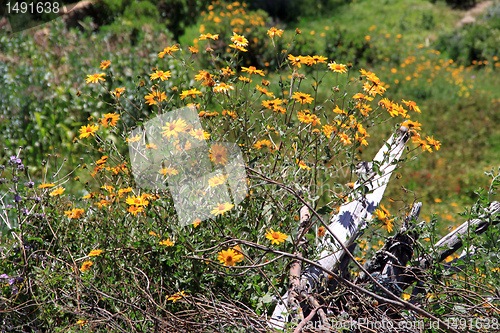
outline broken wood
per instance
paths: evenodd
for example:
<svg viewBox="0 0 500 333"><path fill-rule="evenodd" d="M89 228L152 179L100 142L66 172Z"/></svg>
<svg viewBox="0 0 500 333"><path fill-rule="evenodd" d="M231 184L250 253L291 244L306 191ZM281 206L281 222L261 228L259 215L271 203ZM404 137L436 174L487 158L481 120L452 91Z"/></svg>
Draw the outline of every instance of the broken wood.
<svg viewBox="0 0 500 333"><path fill-rule="evenodd" d="M413 204L412 210L404 220L403 225L399 232L388 240L384 246L368 264L362 267L356 262L363 272L358 280L353 283L344 276L356 245L355 240L362 232L365 222L381 201L386 186L409 136L404 129L388 141L371 163L358 163L358 180L354 188L366 187L365 192L352 192L351 201L341 206L339 213L332 218L329 225L325 224L321 216L296 194L300 201L311 210L321 224L326 227L332 238L322 241L322 257L316 262L294 255L294 270L291 269L291 282L289 291L282 299L287 303L292 302L296 308L298 299L302 310L297 312L302 316L294 318L295 322L300 319L301 326L296 328L296 332L300 332L302 327L310 320L328 324L323 308L326 304L320 303L321 299L317 297L323 291L327 296L332 290L327 288L329 275L336 282L381 301L382 310L392 308L392 312L384 312L391 319L402 319L398 308L403 307L412 313L424 316L438 323L440 328L449 332L458 332L442 321L416 305L413 298L409 303L401 299L401 293L421 277L419 273L434 263L443 260L463 246L462 238L472 229L478 234L485 232L490 226L500 223L500 218L494 215L500 213L500 203L494 201L479 219L468 221L436 243L437 253L433 258L425 257L417 259L420 267L408 266L414 256L414 247L419 236L416 228L422 203ZM294 314L287 311L287 305L282 302L276 306L269 325L282 331L286 324ZM309 264L298 281L297 273L301 271L299 260ZM361 283L373 284L374 293L360 286ZM414 291L425 291L424 284L420 280ZM294 191L283 185L291 194ZM409 329L404 332L417 332Z"/></svg>
<svg viewBox="0 0 500 333"><path fill-rule="evenodd" d="M343 249L352 245L359 235L359 231L366 224L365 219L370 218L372 213L380 203L390 178L410 136L407 127L401 127L386 143L379 151L371 163L359 163L357 167L358 178L351 196L351 201L341 206L338 213L332 219L327 229L335 233L334 238L324 237L320 246L322 250L318 265L328 270L334 270L337 263L341 261L345 253ZM301 276L300 284L309 294L327 280L329 274L315 266L309 266ZM286 304L278 303L272 316L271 324L274 328L283 329L288 320L289 314ZM289 294L287 293L282 298L285 302L289 302ZM363 186L366 194L361 194L358 190ZM349 260L343 263L347 264Z"/></svg>
<svg viewBox="0 0 500 333"><path fill-rule="evenodd" d="M463 246L462 238L464 237L472 230L478 235L483 233L490 227L500 223L500 216L490 219L493 216L500 213L500 202L495 201L490 203L490 205L486 212L482 215L480 219L475 219L467 221L454 230L449 233L438 241L434 246L438 250L434 258L424 257L418 259L418 267L412 267L412 274L406 276L405 283L408 286L416 282L418 282L412 293L412 302L416 299L419 294L427 293L424 284L421 280L423 276L422 271L429 268L432 265L444 261L444 259L453 254ZM469 255L474 255L464 250L458 258L462 259ZM449 263L447 269L452 269L452 267Z"/></svg>

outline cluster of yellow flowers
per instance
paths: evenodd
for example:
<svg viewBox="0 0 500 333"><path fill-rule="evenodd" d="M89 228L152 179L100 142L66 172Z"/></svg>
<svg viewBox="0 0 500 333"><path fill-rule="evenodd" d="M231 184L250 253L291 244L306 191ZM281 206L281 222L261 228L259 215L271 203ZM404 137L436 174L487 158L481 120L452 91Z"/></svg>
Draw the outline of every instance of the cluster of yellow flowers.
<svg viewBox="0 0 500 333"><path fill-rule="evenodd" d="M291 65L297 67L297 68L301 68L301 64L306 64L304 65L310 66L315 65L321 63L325 63L329 59L328 58L321 56L316 55L312 56L309 55L305 56L294 56L291 54L288 55L288 61L289 59ZM343 65L339 65L345 70L334 70L333 67L330 68L330 65L333 66L334 63L332 63L328 66L332 71L337 72L346 72L345 67L347 66Z"/></svg>
<svg viewBox="0 0 500 333"><path fill-rule="evenodd" d="M100 208L106 207L110 205L114 202L118 203L120 202L120 198L124 198L126 193L133 192L131 187L119 189L116 193L114 187L109 185L104 185L100 187L108 193L103 194L96 192L92 192L82 197L82 199L101 198L101 200L93 203ZM126 204L130 206L127 211L133 215L137 215L139 212L143 212L143 208L149 204L149 200L154 200L160 197L149 194L144 193L140 196L129 196L126 200Z"/></svg>
<svg viewBox="0 0 500 333"><path fill-rule="evenodd" d="M128 196L126 200L126 204L129 205L128 212L135 216L136 215L141 212L144 212L144 207L147 207L149 204L149 200L153 200L159 197L150 194L144 193L143 193L139 196Z"/></svg>
<svg viewBox="0 0 500 333"><path fill-rule="evenodd" d="M71 219L78 219L82 217L85 211L83 210L85 209L74 208L74 209L70 211L66 211L63 213Z"/></svg>
<svg viewBox="0 0 500 333"><path fill-rule="evenodd" d="M335 135L345 145L352 144L351 137L343 130L351 128L357 129L354 139L362 145L367 145L368 133L353 115L335 106L332 113L343 115L346 119L336 119L324 125L321 130L329 140ZM364 93L358 93L352 96L361 115L367 116L372 109L366 102L372 101L374 96L383 94L386 89L381 81L375 74L361 69L361 74L366 80L363 86ZM393 117L400 115L407 120L402 125L409 127L413 136L414 141L425 150L431 151L430 146L439 149L440 143L431 137L426 141L421 138L417 131L421 129L418 123L410 121L408 112L403 106L384 98L378 103ZM217 81L214 75L202 69L195 77L196 81L201 81L201 86L210 87L216 93L228 94L235 88L230 84L223 81ZM312 56L294 56L290 54L287 58L293 70L293 77L300 79L305 77L295 73L303 64L309 66L327 63L328 58L316 55ZM256 91L274 99L261 101L261 105L265 108L286 115L290 100L277 98L266 88L256 85ZM190 130L182 118L166 124L161 135L168 138L173 137L177 138L179 134ZM310 124L314 127L322 124L320 117L309 110L304 109L297 112L299 122L306 124ZM213 162L224 165L227 161L227 153L222 145L212 145L210 157ZM168 99L165 93L154 89L145 98L148 105L155 105ZM302 105L311 104L314 100L310 94L297 91L292 94L291 98L294 102L291 106L297 103ZM245 52L245 48L248 44L248 40L234 31L231 40L233 48ZM189 99L193 101L204 93L196 88L181 91L179 95L181 100ZM271 152L277 150L276 145L267 138L254 142L254 147L259 150L266 145ZM342 74L348 71L350 65L338 64L334 61L326 65L331 71ZM120 115L112 114L106 114L101 120L102 126L115 126ZM171 71L163 71L157 69L150 76L151 80L168 80L171 76ZM94 134L98 129L98 125L90 124L80 129L80 138L87 137ZM221 215L232 207L229 203L222 203L212 209L212 215ZM246 67L242 66L242 71L254 75L265 76L264 72L253 66ZM161 59L166 55L173 56L173 52L182 50L175 45L166 48L158 55ZM191 135L201 140L208 138L210 134L201 130L197 132L191 129ZM268 35L272 38L276 36L281 38L283 31L274 27L268 30ZM220 69L222 78L234 75L235 71L229 67ZM104 74L89 75L88 82L96 83L103 80ZM216 40L220 36L208 33L200 35L199 40ZM418 106L412 101L402 101L411 111L420 112ZM159 172L165 175L175 175L179 172L172 168L163 168ZM141 206L134 205L128 209L135 215L143 209ZM200 111L200 116L216 116L217 112ZM310 169L304 161L296 159L299 167L303 169ZM222 115L227 115L233 118L237 116L234 111L224 110ZM106 68L110 64L109 60L101 64L101 68ZM140 138L128 138L126 142L134 142ZM268 86L270 81L262 80L263 86ZM102 167L98 162L94 174ZM240 77L240 81L249 82L249 79ZM122 91L115 91L116 99ZM221 181L213 179L212 183L217 184ZM156 149L156 145L151 145L147 148ZM318 128L311 132L321 132Z"/></svg>
<svg viewBox="0 0 500 333"><path fill-rule="evenodd" d="M247 13L245 8L247 7L246 3L234 2L229 4L221 1L215 1L207 8L208 12L204 10L201 14L205 22L213 22L216 26L222 23L224 19L228 19L232 29L238 33L243 33L250 26L264 26L265 22L265 18L261 15L255 12ZM206 26L202 25L200 27L200 33L204 32Z"/></svg>
<svg viewBox="0 0 500 333"><path fill-rule="evenodd" d="M393 228L393 224L391 223L395 220L394 219L390 219L390 214L388 210L383 206L385 205L380 205L380 209L375 210L374 215L382 222L388 233L392 232Z"/></svg>
<svg viewBox="0 0 500 333"><path fill-rule="evenodd" d="M201 118L230 122L241 117L243 112L260 107L261 113L267 112L286 119L288 125L292 119L292 114L297 116L299 128L310 128L309 133L322 134L325 142L331 142L335 140L344 146L356 144L366 146L370 136L362 123L374 112L370 104L377 96L383 97L388 87L374 73L361 69L360 75L364 82L360 91L352 96L352 103L344 109L334 102L332 108L322 114L317 111L319 102L310 94L300 90L300 82L306 79L306 75L298 73L303 66L324 66L325 73L335 73L338 77L349 72L353 65L338 63L320 55L293 55L285 53L284 59L291 72L291 83L289 91L281 89L282 96L277 98L271 90L271 82L265 79L267 72L254 66L241 66L240 71L249 75L235 77L238 68L232 63L213 70L199 70L194 76L195 87L191 86L184 90L177 87L166 86L165 90L160 89L162 82L172 80L172 72L154 67L149 75L152 86L144 98L148 105L158 106L158 112L165 110L174 98L180 105L197 106ZM410 111L421 113L415 102L404 100L400 103L393 102L386 98L381 98L376 109L386 110L389 117L403 117L402 125L409 128L414 142L424 150L430 151L439 149L440 143L431 137L425 140L420 137L421 126L418 122L410 120ZM195 129L183 119L176 119L163 125L161 135L168 139L176 139L177 144L183 138L206 140L212 135L202 129ZM267 123L262 123L268 127L259 133L268 137L257 137L246 146L262 153L273 153L279 150L283 142L282 133L276 130ZM244 110L233 103L224 104L221 117L219 112L206 110L206 101L212 98L227 101L235 100L241 97L242 86L250 91L249 85L255 77L263 80L253 88L256 99L250 102L249 97L246 105L250 107ZM154 196L144 193L139 196L128 196L126 202L129 214L136 215L142 213ZM240 246L220 251L217 259L226 266L234 266L245 259ZM247 51L250 42L236 26L242 22L235 20L231 40L229 48L234 50L234 54ZM228 151L224 145L217 143L211 143L209 157L214 164L223 166L228 163ZM373 213L384 225L388 233L393 230L393 220L386 208L382 206ZM158 55L159 58L171 57L180 61L184 53L179 44L165 47ZM220 35L205 32L203 25L200 30L201 36L195 41L208 41L206 50L209 55L214 51L211 42L218 41ZM279 245L289 239L287 235L269 228L264 236L274 245ZM222 216L235 206L229 202L220 202L211 208L211 214L215 217ZM99 128L98 124L92 123L80 129L80 138L94 137ZM104 127L115 126L121 115L113 113L103 115L100 124ZM210 178L208 183L211 188L225 184L228 175L219 174ZM307 156L293 156L298 168L305 170L311 170ZM95 205L101 207L111 203L116 199L114 191L111 187L104 187L108 192L105 199ZM284 31L273 27L266 32L275 44L275 38L282 38ZM180 172L172 167L162 167L158 172L165 176L176 176ZM225 8L234 10L231 15L246 15L239 3L233 3ZM105 80L105 74L88 75L87 83L99 83ZM96 164L93 175L106 167L108 156L103 156ZM218 17L210 8L205 20L216 22ZM116 88L111 94L117 101L125 88ZM169 238L159 241L159 245L173 246L174 242ZM195 46L189 46L190 58L199 51ZM138 136L126 138L127 143L139 141L142 137ZM182 294L178 293L168 298L174 302L182 298ZM317 237L323 237L326 232L324 227L319 227ZM154 143L149 143L147 149L159 149ZM100 64L103 69L110 65L109 60ZM125 189L120 189L117 197L123 196ZM200 223L199 218L192 226L197 227ZM185 146L186 151L192 146L188 142ZM338 87L333 89L334 94L339 92ZM270 133L276 134L277 139L273 138ZM257 102L261 97L268 98ZM159 236L151 231L150 235Z"/></svg>

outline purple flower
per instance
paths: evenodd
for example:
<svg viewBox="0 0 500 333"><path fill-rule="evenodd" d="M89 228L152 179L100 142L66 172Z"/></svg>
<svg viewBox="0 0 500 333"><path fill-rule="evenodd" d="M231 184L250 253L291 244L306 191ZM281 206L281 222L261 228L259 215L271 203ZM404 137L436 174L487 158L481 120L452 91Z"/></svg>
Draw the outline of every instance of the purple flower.
<svg viewBox="0 0 500 333"><path fill-rule="evenodd" d="M8 280L8 284L11 285L13 285L15 283L16 279L17 278L12 278Z"/></svg>
<svg viewBox="0 0 500 333"><path fill-rule="evenodd" d="M15 195L14 200L17 204L18 203L22 201L22 199L19 195Z"/></svg>
<svg viewBox="0 0 500 333"><path fill-rule="evenodd" d="M26 208L22 208L21 211L24 216L28 216L29 214L29 210Z"/></svg>
<svg viewBox="0 0 500 333"><path fill-rule="evenodd" d="M0 275L0 278L7 279L10 277L6 274L4 273Z"/></svg>
<svg viewBox="0 0 500 333"><path fill-rule="evenodd" d="M18 183L19 179L19 177L15 176L12 177L12 182L14 183Z"/></svg>
<svg viewBox="0 0 500 333"><path fill-rule="evenodd" d="M24 169L24 165L23 164L19 164L18 166L18 170L23 171Z"/></svg>
<svg viewBox="0 0 500 333"><path fill-rule="evenodd" d="M8 162L10 164L8 165L22 164L22 160L16 156L11 156Z"/></svg>
<svg viewBox="0 0 500 333"><path fill-rule="evenodd" d="M474 74L473 76L472 74L471 79L475 79L476 78Z"/></svg>
<svg viewBox="0 0 500 333"><path fill-rule="evenodd" d="M30 181L26 183L25 182L25 186L29 188L33 188L34 186L34 182Z"/></svg>

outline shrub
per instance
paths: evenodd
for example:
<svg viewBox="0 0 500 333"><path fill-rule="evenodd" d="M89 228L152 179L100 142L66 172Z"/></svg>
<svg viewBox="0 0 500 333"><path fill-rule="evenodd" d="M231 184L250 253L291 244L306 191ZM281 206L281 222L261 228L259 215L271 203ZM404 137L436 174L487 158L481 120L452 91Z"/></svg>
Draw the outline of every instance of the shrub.
<svg viewBox="0 0 500 333"><path fill-rule="evenodd" d="M465 9L467 9L476 5L476 0L446 0L446 3L450 6L454 8ZM438 1L436 0L430 0L431 3L435 3Z"/></svg>
<svg viewBox="0 0 500 333"><path fill-rule="evenodd" d="M241 65L248 66L252 64L261 67L265 67L270 66L271 62L276 67L276 61L274 56L270 51L270 43L266 35L267 28L264 27L269 21L269 16L265 11L261 10L253 11L248 9L246 3L235 2L233 3L218 2L213 1L208 10L201 13L203 21L200 26L199 31L202 35L216 31L219 38L206 46L214 49L212 56L207 59L200 58L202 67L206 67L209 63L204 61L214 61L219 66L227 62L233 54L230 41L231 37L235 34L244 35L248 42L247 50L240 55L241 59ZM276 42L281 43L278 39ZM194 43L198 43L197 39Z"/></svg>
<svg viewBox="0 0 500 333"><path fill-rule="evenodd" d="M209 0L177 0L173 1L153 0L129 0L125 1L109 0L99 0L94 3L92 8L86 9L85 14L93 23L93 25L101 30L115 34L121 34L125 33L132 34L135 38L140 40L140 34L144 25L152 26L157 31L167 31L172 34L174 39L177 40L182 36L186 28L196 22L201 11L208 6ZM79 18L79 24L85 19Z"/></svg>
<svg viewBox="0 0 500 333"><path fill-rule="evenodd" d="M89 71L95 64L107 59L113 59L112 71L123 73L114 83L125 87L132 97L137 84L130 68L134 68L139 75L150 71L150 57L156 57L156 50L164 43L171 41L171 37L161 33L153 35L146 25L141 31L145 35L140 46L132 46L129 33L121 33L117 35L103 34L90 36L75 30L67 31L62 20L55 20L33 35L27 32L0 36L0 50L5 56L5 61L0 62L0 97L3 102L0 112L0 135L3 148L9 149L4 153L12 155L19 146L24 147L26 165L30 166L35 174L41 170L40 163L49 153L65 157L73 164L77 164L79 156L74 151L73 139L79 135L76 126L87 121L90 116L96 116L104 111L105 103L112 101L110 97L104 96L104 102L77 96L88 94L88 87L81 87L86 79L79 74L80 70ZM134 112L132 107L127 107L128 112ZM83 154L85 150L78 152Z"/></svg>
<svg viewBox="0 0 500 333"><path fill-rule="evenodd" d="M330 0L302 1L280 0L277 1L261 0L252 1L249 5L251 9L264 9L273 19L278 19L287 23L295 22L304 17L317 17L319 12L322 16L326 16L333 11L338 9L341 6L349 3L352 1Z"/></svg>
<svg viewBox="0 0 500 333"><path fill-rule="evenodd" d="M474 24L465 25L449 33L442 34L435 43L435 48L445 53L452 59L459 62L464 65L469 65L475 62L490 60L494 57L499 57L497 46L500 40L500 31L497 17L498 6L491 6L483 17L478 19Z"/></svg>

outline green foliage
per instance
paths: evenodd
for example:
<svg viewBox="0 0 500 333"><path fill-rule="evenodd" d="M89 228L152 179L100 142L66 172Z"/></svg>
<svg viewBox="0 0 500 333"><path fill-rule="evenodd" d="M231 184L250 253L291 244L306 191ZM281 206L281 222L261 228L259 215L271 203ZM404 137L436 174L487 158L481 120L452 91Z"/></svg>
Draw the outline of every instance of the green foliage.
<svg viewBox="0 0 500 333"><path fill-rule="evenodd" d="M196 54L188 50L169 47L161 56L150 51L137 63L122 55L123 50L116 47L109 66L101 76L105 80L81 85L82 93L77 102L93 109L86 116L86 121L72 126L81 133L65 154L74 155L84 164L71 176L86 192L70 192L66 174L61 174L53 158L37 175L34 188L14 187L13 194L5 197L6 201L18 195L23 206L7 208L8 221L6 233L17 233L16 246L45 255L40 262L30 262L31 258L14 250L14 243L3 249L2 257L6 263L2 270L9 277L21 277L30 283L5 289L7 306L11 309L23 302L37 326L49 330L65 326L76 326L81 319L89 330L100 331L109 328L108 313L122 313L110 322L123 330L135 319L141 326L132 328L138 331L153 330L149 322L191 308L189 300L214 305L229 301L244 304L254 320L272 309L276 298L285 291L284 271L290 259L280 258L276 250L293 253L297 245L296 214L302 205L300 197L317 206L322 201L328 202L326 211L335 211L353 190L343 184L358 160L356 149L366 144L369 117L390 121L392 117L375 106L368 111L361 111L360 99L369 104L365 95L371 86L372 95L383 94L384 90L377 88L378 78L372 73L363 71L363 79L350 80L345 72L351 69L344 66L335 75L322 57L305 56L293 64L279 47L281 36L267 37L281 69L271 83L262 83L261 69L248 69L247 80L241 80L236 73L244 51L232 50L223 75L216 64L204 68L207 74L202 79L194 68ZM218 215L214 212L198 226L179 226L172 191L139 189L132 174L127 142L132 140L131 129L158 115L168 115L171 111L199 104L197 108L204 129L210 137L211 160L216 171L227 163L216 156L230 157L228 150L217 153L218 142L234 142L242 150L245 163L250 165L247 196L241 204ZM186 153L194 135L183 129L175 138L174 149ZM339 89L326 89L329 95L319 94L325 76L335 76ZM209 320L202 311L188 317L190 322L213 323L218 317L211 311ZM233 268L223 253L228 250L244 253ZM10 313L9 324L23 323L25 313ZM155 149L161 152L168 146L168 134L163 134ZM201 188L185 188L190 197L200 195L199 191L211 191L210 186ZM14 181L14 175L29 176L12 167L8 185ZM107 113L116 115L118 124L104 123ZM302 82L307 79L303 72L311 72L312 91ZM315 258L320 253L320 248L309 250L308 256ZM58 184L52 188L39 188L41 182ZM345 90L359 93L355 99L344 95ZM316 239L316 228L310 228L308 239ZM75 56L67 55L69 63L79 63ZM41 197L34 205L27 197ZM172 173L168 180L186 176ZM184 290L186 300L175 299ZM137 196L149 202L136 204ZM126 90L118 95L116 89L124 86ZM62 193L53 192L57 188L68 188ZM296 35L286 37L291 45ZM97 249L103 252L94 256L91 251ZM224 38L227 44L232 36L227 34ZM169 129L172 123L166 123L162 129ZM92 133L84 131L92 125ZM76 37L65 42L75 43ZM214 48L226 48L221 43ZM128 73L131 66L136 73Z"/></svg>
<svg viewBox="0 0 500 333"><path fill-rule="evenodd" d="M232 4L223 2L214 3L208 7L208 11L204 11L200 14L203 20L199 28L199 33L204 34L209 33L215 35L219 35L218 39L208 44L207 47L211 47L214 51L211 58L201 59L201 67L207 67L213 60L220 67L231 58L234 50L229 46L233 44L230 40L234 33L245 36L248 41L247 52L241 52L241 66L248 66L253 65L261 68L270 66L271 63L275 69L277 65L275 55L271 52L272 48L272 44L269 40L265 32L269 29L265 26L269 21L269 16L264 10L248 10L246 3L242 3L236 2ZM283 47L282 42L277 37L276 42L278 47Z"/></svg>
<svg viewBox="0 0 500 333"><path fill-rule="evenodd" d="M38 47L34 39L21 33L8 37L4 35L1 39L1 50L6 53L7 61L0 63L1 81L0 97L3 101L3 107L0 113L2 119L10 119L9 123L3 120L0 124L4 147L10 149L11 154L20 145L26 148L30 155L29 164L34 165L36 161L41 161L47 153L52 151L53 147L58 147L59 151L66 152L70 149L69 145L74 136L74 125L85 118L80 112L82 105L75 96L76 89L70 82L78 82L74 72L68 72L68 58L62 57L54 52L46 52ZM49 47L61 47L65 44L69 45L69 41L59 40L49 40ZM48 33L57 34L62 26L52 29ZM47 63L54 63L52 68L43 65ZM65 86L59 85L65 82Z"/></svg>
<svg viewBox="0 0 500 333"><path fill-rule="evenodd" d="M176 41L183 34L186 28L196 22L201 11L208 6L210 0L176 0L172 1L156 0L129 0L125 1L109 0L97 1L95 5L96 12L93 19L100 25L104 25L103 30L118 34L120 33L127 32L136 34L140 33L141 29L145 24L150 25L157 31L162 31L166 28L173 36Z"/></svg>
<svg viewBox="0 0 500 333"><path fill-rule="evenodd" d="M140 47L131 47L129 35L125 33L118 35L103 34L99 36L75 31L65 31L63 22L59 20L47 25L45 29L34 36L26 32L8 35L4 34L0 38L0 50L5 56L5 60L0 63L0 83L2 87L0 91L3 107L0 111L0 129L3 147L9 150L1 153L12 154L20 146L24 147L27 163L32 167L34 172L40 171L40 162L50 153L59 154L76 166L79 156L72 154L74 150L73 139L78 136L78 128L91 116L100 117L106 105L93 99L86 100L76 95L78 90L83 95L88 94L88 86L85 82L86 76L100 71L99 62L110 58L114 64L107 70L110 76L105 83L114 82L132 93L136 87L136 78L132 76L130 68L134 68L144 75L150 70L148 57L155 56L161 44L169 40L167 36L153 37L151 29L142 28L144 37ZM112 74L115 70L127 72L115 82ZM82 54L92 55L92 58L82 57Z"/></svg>
<svg viewBox="0 0 500 333"><path fill-rule="evenodd" d="M466 9L472 7L476 4L476 0L446 0L446 3L454 8L459 8Z"/></svg>
<svg viewBox="0 0 500 333"><path fill-rule="evenodd" d="M487 13L473 24L466 25L452 32L443 34L439 38L435 44L435 48L445 53L448 57L465 65L469 65L474 62L487 60L500 55L497 46L500 41L500 27L498 22L500 17L498 13L500 6L497 5L490 8Z"/></svg>
<svg viewBox="0 0 500 333"><path fill-rule="evenodd" d="M317 0L313 1L299 0L279 0L275 1L257 0L249 3L251 9L261 9L266 11L271 17L276 18L286 23L290 23L298 21L303 17L311 17L326 16L330 13L337 10L342 6L350 3L352 1L338 0Z"/></svg>

